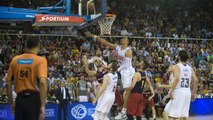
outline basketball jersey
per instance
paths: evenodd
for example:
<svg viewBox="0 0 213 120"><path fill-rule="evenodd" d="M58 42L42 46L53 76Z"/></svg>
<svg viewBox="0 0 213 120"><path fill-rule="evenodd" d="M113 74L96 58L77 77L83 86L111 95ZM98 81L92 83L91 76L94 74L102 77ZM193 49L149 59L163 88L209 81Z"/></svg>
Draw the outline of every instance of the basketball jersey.
<svg viewBox="0 0 213 120"><path fill-rule="evenodd" d="M18 93L19 93L25 90L39 91L39 80L38 78L42 77L46 79L47 79L47 60L43 57L41 57L35 54L29 53L24 53L24 54L14 57L11 62L9 67L7 76L7 80L12 80L10 79L14 78L15 92Z"/></svg>
<svg viewBox="0 0 213 120"><path fill-rule="evenodd" d="M176 64L178 65L180 70L179 77L179 81L176 87L176 89L185 89L190 90L190 86L192 75L192 70L190 66L186 64L187 65L184 65L181 63Z"/></svg>
<svg viewBox="0 0 213 120"><path fill-rule="evenodd" d="M146 79L146 75L145 72L139 72L141 76L141 80L136 83L134 87L131 91L131 93L136 93L134 92L139 93L141 94L143 91L145 84Z"/></svg>
<svg viewBox="0 0 213 120"><path fill-rule="evenodd" d="M105 72L101 71L97 71L96 78L99 83L102 83L103 81L103 77L105 74Z"/></svg>
<svg viewBox="0 0 213 120"><path fill-rule="evenodd" d="M145 98L150 98L148 97L152 96L152 93L150 89L151 88L147 89L143 92L143 94Z"/></svg>
<svg viewBox="0 0 213 120"><path fill-rule="evenodd" d="M113 74L111 73L107 73L109 74L105 74L109 77L109 81L104 93L107 94L111 93L114 94L115 94L116 89L117 85L118 77L117 73Z"/></svg>
<svg viewBox="0 0 213 120"><path fill-rule="evenodd" d="M122 50L120 45L119 44L116 48L116 51L117 55L116 56L118 60L120 63L120 65L131 65L126 67L128 68L129 67L132 67L132 58L125 57L125 55L126 51L130 49L129 47L126 48Z"/></svg>

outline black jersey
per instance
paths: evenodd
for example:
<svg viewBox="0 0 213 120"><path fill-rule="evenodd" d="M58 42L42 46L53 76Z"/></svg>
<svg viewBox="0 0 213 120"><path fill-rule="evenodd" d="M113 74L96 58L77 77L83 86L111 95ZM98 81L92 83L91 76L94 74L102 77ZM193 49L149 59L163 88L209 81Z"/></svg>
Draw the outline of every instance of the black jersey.
<svg viewBox="0 0 213 120"><path fill-rule="evenodd" d="M137 82L131 92L133 93L136 92L141 94L142 92L143 94L143 90L145 85L146 80L146 76L145 72L139 72L141 76L141 80Z"/></svg>

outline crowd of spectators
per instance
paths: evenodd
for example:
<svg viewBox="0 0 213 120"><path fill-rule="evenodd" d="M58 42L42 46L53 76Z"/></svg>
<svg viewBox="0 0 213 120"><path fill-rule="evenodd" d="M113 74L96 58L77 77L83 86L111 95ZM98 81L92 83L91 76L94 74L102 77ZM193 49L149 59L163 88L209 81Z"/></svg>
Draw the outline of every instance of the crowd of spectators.
<svg viewBox="0 0 213 120"><path fill-rule="evenodd" d="M196 0L181 0L177 1L171 0L130 0L132 1L126 0L114 0L112 1L108 0L109 9L108 13L112 13L118 15L112 27L112 35L120 35L158 37L163 37L186 38L213 38L213 22L212 20L213 16L212 12L213 2L210 0L202 0L204 1ZM36 28L29 29L30 24L25 25L27 29L21 29L26 33L41 33L63 35L77 35L77 30L70 27L58 27ZM18 7L29 8L29 6L35 6L31 9L41 6L50 6L56 4L57 0L50 1L46 0L45 1L23 0L11 2L7 2L7 0L3 0L3 1L0 5ZM99 34L100 33L98 25L94 25L86 28L93 33ZM77 7L73 7L77 5L77 0L72 0L72 6L71 8L75 9L70 11L76 11ZM85 3L88 1L82 1Z"/></svg>
<svg viewBox="0 0 213 120"><path fill-rule="evenodd" d="M156 83L168 84L169 75L166 72L169 66L176 63L178 52L183 49L186 49L190 57L188 64L191 65L196 72L199 80L198 97L201 98L213 98L213 27L212 14L209 8L211 8L213 4L207 0L201 2L198 0L190 0L183 2L183 0L178 1L166 0L152 0L148 1L144 0L123 0L122 2L118 0L114 0L109 3L109 12L118 15L112 27L112 35L145 36L142 38L130 38L130 45L132 48L134 54L133 61L133 65L136 71L141 60L149 62L149 66L147 72L155 89L156 94L166 94L167 90L156 88ZM90 77L85 74L83 65L81 59L83 54L89 57L95 56L102 57L107 62L111 60L112 51L108 48L94 43L88 38L85 40L78 37L66 37L62 35L78 35L77 29L70 27L46 27L44 28L32 28L30 32L31 33L48 34L54 34L59 36L49 36L41 37L41 48L39 55L46 57L48 61L48 86L47 102L51 103L55 103L56 99L54 94L61 81L65 83L70 93L72 101L78 101L78 96L88 96L90 102L94 98L95 88L97 84L96 77ZM9 35L9 28L5 34L0 34L0 103L6 103L7 99L5 83L5 77L10 61L13 56L24 53L25 43L26 36ZM93 33L100 34L99 30L97 26L91 26L86 29ZM162 37L183 38L181 39L151 39L147 37ZM119 39L115 38L106 38L113 43L119 43ZM197 38L208 38L208 40L195 40ZM163 102L157 100L155 104L160 104ZM25 33L29 33L29 32L24 29L20 29ZM186 38L196 38L187 41ZM15 30L17 33L19 30Z"/></svg>
<svg viewBox="0 0 213 120"><path fill-rule="evenodd" d="M57 88L60 81L62 81L66 83L67 88L69 88L73 101L76 101L79 95L75 93L86 93L91 100L94 96L94 88L97 82L95 77L91 77L87 76L84 72L84 68L81 59L82 55L87 55L88 57L95 56L102 57L106 61L110 61L112 51L109 48L97 45L89 40L84 41L73 37L41 37L41 50L38 54L47 58L49 67L48 72L48 82L49 88L47 97L50 103L55 101L54 92ZM181 40L166 40L150 39L131 39L131 46L134 54L133 61L133 65L137 70L139 61L143 60L148 62L149 64L148 72L154 87L156 83L168 84L169 75L166 74L166 71L169 66L175 63L178 53L182 49L186 49L190 57L188 62L195 70L199 79L199 87L198 91L199 97L212 97L213 79L212 66L213 68L213 55L212 51L213 45L213 41L205 41L207 42L193 40L189 41ZM12 57L16 55L24 52L24 37L23 40L19 41L19 45L14 48L7 44L1 44L0 58L0 69L1 75L0 84L1 100L5 100L6 95L5 88L5 80L4 75L6 74L8 66ZM78 81L84 81L87 83L85 92L77 92L76 89L81 90ZM119 39L111 39L108 41L119 43Z"/></svg>

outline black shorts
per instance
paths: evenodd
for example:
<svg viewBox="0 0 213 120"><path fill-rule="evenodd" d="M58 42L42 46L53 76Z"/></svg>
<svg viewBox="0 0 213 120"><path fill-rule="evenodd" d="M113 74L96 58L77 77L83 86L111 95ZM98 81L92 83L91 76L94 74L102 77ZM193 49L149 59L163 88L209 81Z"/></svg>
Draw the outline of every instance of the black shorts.
<svg viewBox="0 0 213 120"><path fill-rule="evenodd" d="M40 96L39 92L30 92L25 91L25 92L18 93L17 96L15 103L15 120L38 120L40 111L41 103Z"/></svg>

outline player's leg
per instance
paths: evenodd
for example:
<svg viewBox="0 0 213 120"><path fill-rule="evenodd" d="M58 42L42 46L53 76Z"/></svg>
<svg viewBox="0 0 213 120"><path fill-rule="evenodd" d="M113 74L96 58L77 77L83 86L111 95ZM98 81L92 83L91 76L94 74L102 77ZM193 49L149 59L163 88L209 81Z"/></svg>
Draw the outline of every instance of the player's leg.
<svg viewBox="0 0 213 120"><path fill-rule="evenodd" d="M103 117L104 115L104 119L102 120L110 120L108 116L108 113L104 113Z"/></svg>
<svg viewBox="0 0 213 120"><path fill-rule="evenodd" d="M163 116L163 120L169 120L169 113L171 110L171 99L166 105L164 109Z"/></svg>
<svg viewBox="0 0 213 120"><path fill-rule="evenodd" d="M188 120L189 114L190 105L191 99L191 92L189 91L184 91L183 94L185 99L184 104L182 107L183 107L182 111L182 115L180 116L184 119L182 120Z"/></svg>
<svg viewBox="0 0 213 120"><path fill-rule="evenodd" d="M127 108L127 104L129 96L131 91L130 91L126 89L124 89L125 93L125 95L123 95L124 102L123 107L123 108ZM125 111L124 112L126 113L126 109L124 109Z"/></svg>
<svg viewBox="0 0 213 120"><path fill-rule="evenodd" d="M156 111L154 106L151 107L152 110L153 120L157 119L156 118Z"/></svg>
<svg viewBox="0 0 213 120"><path fill-rule="evenodd" d="M182 120L179 118L174 118L174 120Z"/></svg>
<svg viewBox="0 0 213 120"><path fill-rule="evenodd" d="M127 105L128 99L130 92L131 91L127 91L126 88L124 92L127 94L123 95L124 102L123 107L121 111L122 112L118 112L120 113L114 118L119 120L125 118L126 118Z"/></svg>
<svg viewBox="0 0 213 120"><path fill-rule="evenodd" d="M101 113L99 113L101 112L96 110L92 115L91 115L94 120L99 120L100 116Z"/></svg>
<svg viewBox="0 0 213 120"><path fill-rule="evenodd" d="M116 105L116 111L115 111L114 118L118 112L119 113L121 110L123 105L123 98L122 98L122 95L121 96L120 89L119 89L120 87L119 86L116 88L116 92L115 95L116 95L115 104ZM119 88L118 87L119 87Z"/></svg>
<svg viewBox="0 0 213 120"><path fill-rule="evenodd" d="M131 115L127 114L127 116L128 120L134 120L134 117Z"/></svg>
<svg viewBox="0 0 213 120"><path fill-rule="evenodd" d="M126 108L122 108L121 112L119 112L117 116L115 118L116 120L120 120L121 119L126 118ZM122 85L124 89L124 93L126 93L125 89L126 90L125 88L127 88L126 81L125 76L126 78L124 71L122 71L120 72L121 76L121 79ZM125 99L127 98L123 96L123 101L124 99L123 107L126 101ZM127 92L127 94L128 94L128 93ZM125 96L126 96L126 95L125 94Z"/></svg>
<svg viewBox="0 0 213 120"><path fill-rule="evenodd" d="M103 106L102 101L103 103L103 96L102 94L98 100L95 110L95 112L90 116L92 116L94 120L99 120L99 119L101 116L101 109Z"/></svg>
<svg viewBox="0 0 213 120"><path fill-rule="evenodd" d="M145 101L144 103L144 98L143 94L138 94L138 98L136 99L138 99L138 103L136 109L137 107L136 112L136 120L142 120L142 116L141 118L143 111L144 107L145 103L144 105ZM129 105L130 107L131 105L132 104ZM127 103L129 104L129 102ZM131 96L130 97L131 99ZM128 109L129 109L129 108L128 107Z"/></svg>
<svg viewBox="0 0 213 120"><path fill-rule="evenodd" d="M113 94L107 94L109 95L106 95L106 97L102 98L108 101L107 102L105 105L104 114L104 120L109 120L108 114L110 111L114 103L115 99L115 95Z"/></svg>
<svg viewBox="0 0 213 120"><path fill-rule="evenodd" d="M128 119L130 120L134 120L134 117L132 116L141 116L142 112L141 108L140 110L142 101L142 95L138 93L131 93L128 99L127 110L127 114L126 114Z"/></svg>
<svg viewBox="0 0 213 120"><path fill-rule="evenodd" d="M140 116L136 116L136 120L142 120L142 117Z"/></svg>
<svg viewBox="0 0 213 120"><path fill-rule="evenodd" d="M189 118L188 117L184 117L180 120L189 120Z"/></svg>
<svg viewBox="0 0 213 120"><path fill-rule="evenodd" d="M168 113L164 111L163 114L163 120L169 120L169 118Z"/></svg>
<svg viewBox="0 0 213 120"><path fill-rule="evenodd" d="M134 68L130 69L124 71L121 71L121 79L124 90L125 95L123 95L124 102L123 107L121 111L118 115L118 116L115 117L115 119L119 119L126 118L127 104L130 92L131 91L127 91L127 88L131 85L132 79L133 76L135 72Z"/></svg>
<svg viewBox="0 0 213 120"><path fill-rule="evenodd" d="M149 109L150 107L152 111L153 120L157 119L156 118L156 111L154 106L154 102L153 99L150 101L147 100L148 102Z"/></svg>
<svg viewBox="0 0 213 120"><path fill-rule="evenodd" d="M186 104L185 103L185 95L183 91L184 90L178 89L174 90L174 91L173 95L175 99L169 101L171 102L170 107L170 111L168 113L170 117L175 119L176 120L180 120L180 118L184 116L182 116L183 114L183 109Z"/></svg>
<svg viewBox="0 0 213 120"><path fill-rule="evenodd" d="M93 114L95 115L92 115L93 118L97 116L98 113L98 118L102 120L106 120L109 119L108 116L107 116L111 109L113 105L115 100L115 95L113 94L109 94L106 93L102 94L98 100L97 106L96 107L96 111L99 111Z"/></svg>

